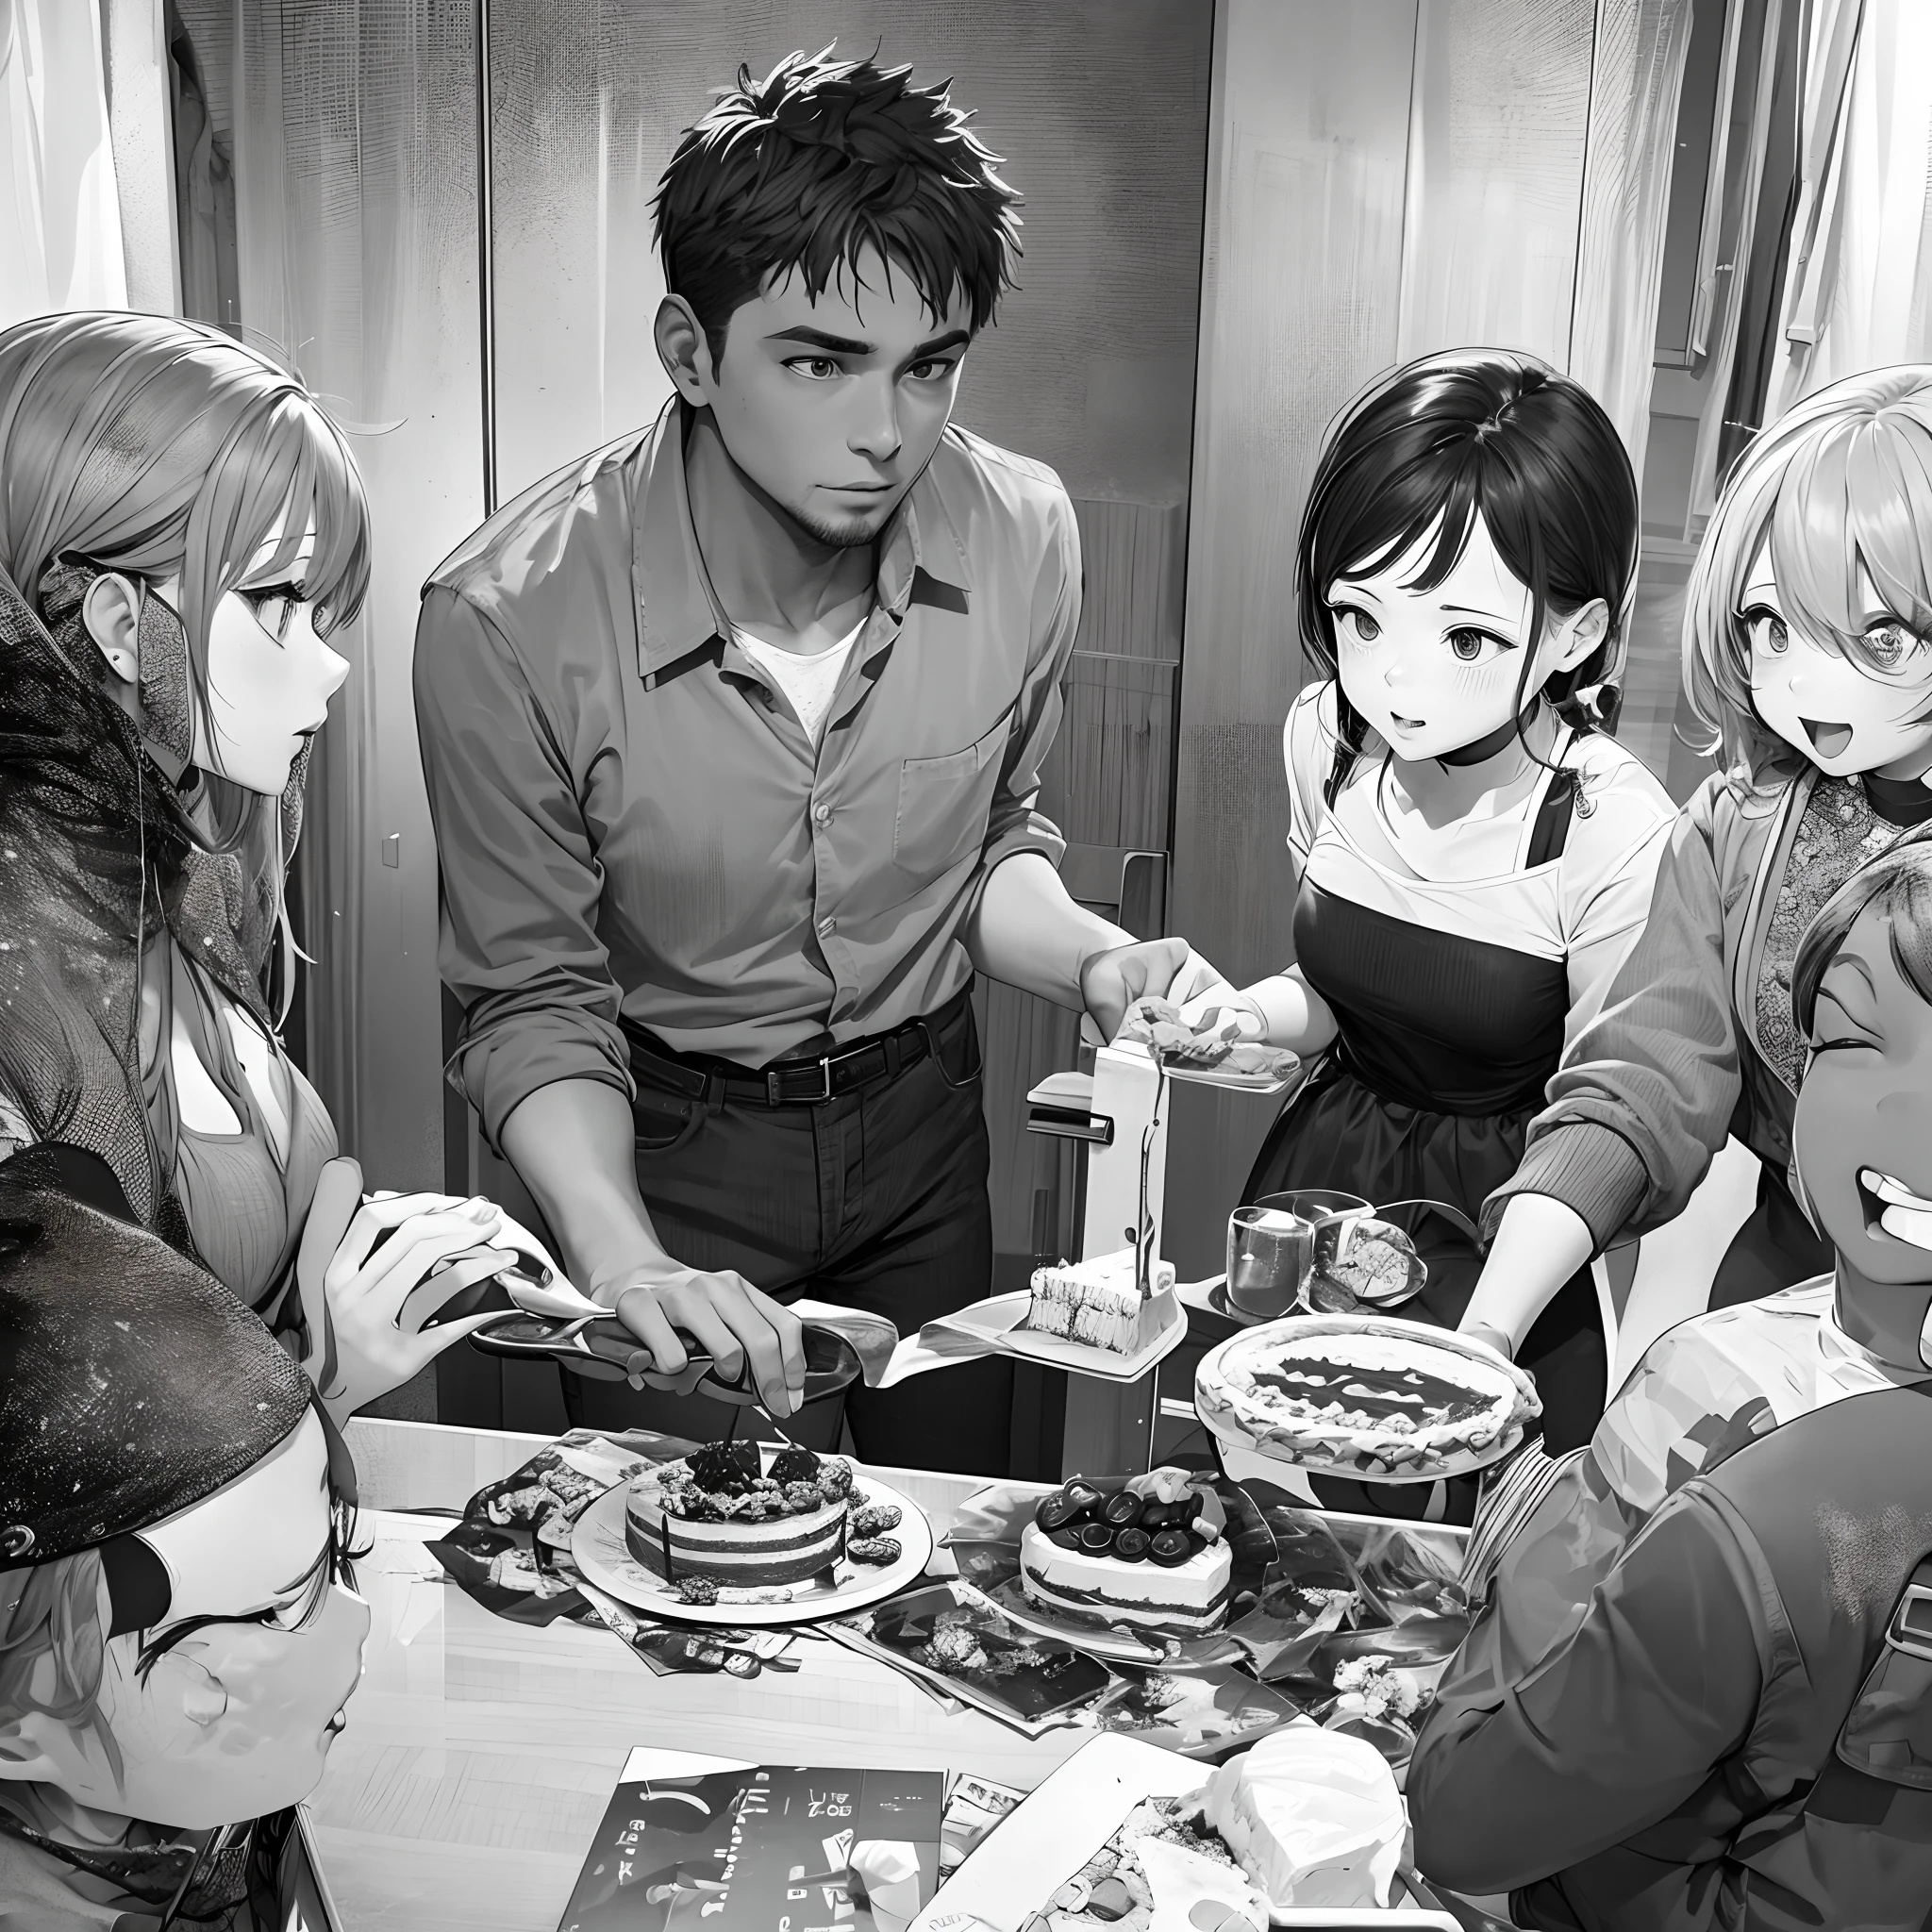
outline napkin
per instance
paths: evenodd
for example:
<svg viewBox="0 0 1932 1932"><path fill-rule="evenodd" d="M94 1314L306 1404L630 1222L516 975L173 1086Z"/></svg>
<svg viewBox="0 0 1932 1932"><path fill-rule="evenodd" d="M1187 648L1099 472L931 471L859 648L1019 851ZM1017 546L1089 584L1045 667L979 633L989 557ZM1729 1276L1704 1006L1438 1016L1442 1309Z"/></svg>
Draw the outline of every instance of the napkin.
<svg viewBox="0 0 1932 1932"><path fill-rule="evenodd" d="M1249 1752L1218 1769L1204 1794L1207 1817L1276 1909L1317 1907L1386 1908L1403 1849L1407 1820L1390 1765L1371 1743L1333 1732L1293 1725L1263 1739Z"/></svg>

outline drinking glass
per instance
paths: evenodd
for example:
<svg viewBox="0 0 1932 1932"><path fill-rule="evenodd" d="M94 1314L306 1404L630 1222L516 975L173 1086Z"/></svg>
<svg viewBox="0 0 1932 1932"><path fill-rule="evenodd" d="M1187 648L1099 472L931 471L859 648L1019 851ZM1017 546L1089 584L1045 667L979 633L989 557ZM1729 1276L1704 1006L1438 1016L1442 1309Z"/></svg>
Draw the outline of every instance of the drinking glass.
<svg viewBox="0 0 1932 1932"><path fill-rule="evenodd" d="M1265 1196L1234 1211L1228 1224L1225 1291L1228 1304L1238 1312L1254 1318L1273 1319L1295 1312L1313 1265L1315 1228L1337 1215L1366 1211L1370 1205L1357 1196L1335 1190L1302 1190Z"/></svg>

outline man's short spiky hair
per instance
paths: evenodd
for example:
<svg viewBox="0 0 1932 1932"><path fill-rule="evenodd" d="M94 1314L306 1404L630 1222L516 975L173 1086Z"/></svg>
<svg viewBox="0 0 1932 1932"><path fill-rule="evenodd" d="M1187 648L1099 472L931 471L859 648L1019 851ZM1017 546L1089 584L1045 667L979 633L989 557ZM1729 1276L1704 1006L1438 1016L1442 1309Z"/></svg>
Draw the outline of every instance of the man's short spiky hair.
<svg viewBox="0 0 1932 1932"><path fill-rule="evenodd" d="M757 83L746 65L698 124L685 132L661 179L653 208L668 290L689 302L718 362L730 316L772 281L796 270L814 301L842 270L854 275L867 247L909 275L935 319L943 313L957 288L967 299L974 332L991 323L1019 251L1019 198L995 172L1001 163L966 127L969 115L950 105L947 83L928 90L912 86L909 67L882 70L870 60L834 62L829 47L814 58L794 52Z"/></svg>

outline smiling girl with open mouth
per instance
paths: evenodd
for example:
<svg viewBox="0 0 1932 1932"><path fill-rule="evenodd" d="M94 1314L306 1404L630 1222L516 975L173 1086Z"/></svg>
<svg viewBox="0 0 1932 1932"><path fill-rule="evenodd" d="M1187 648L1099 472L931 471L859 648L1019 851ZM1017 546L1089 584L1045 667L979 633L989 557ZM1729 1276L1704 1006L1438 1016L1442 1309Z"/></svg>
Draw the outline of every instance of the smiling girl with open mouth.
<svg viewBox="0 0 1932 1932"><path fill-rule="evenodd" d="M1793 1113L1807 1046L1791 1013L1792 961L1807 924L1855 870L1932 812L1932 366L1911 365L1850 377L1804 401L1747 449L1723 491L1688 585L1683 648L1686 692L1724 764L1685 806L1659 873L1644 936L1624 964L1596 1022L1571 1044L1521 1167L1485 1209L1495 1242L1468 1320L1521 1335L1581 1256L1659 1226L1679 1213L1728 1134L1742 1141L1762 1164L1757 1205L1718 1270L1709 1306L1725 1307L1774 1292L1829 1265L1830 1252L1797 1207L1791 1176Z"/></svg>

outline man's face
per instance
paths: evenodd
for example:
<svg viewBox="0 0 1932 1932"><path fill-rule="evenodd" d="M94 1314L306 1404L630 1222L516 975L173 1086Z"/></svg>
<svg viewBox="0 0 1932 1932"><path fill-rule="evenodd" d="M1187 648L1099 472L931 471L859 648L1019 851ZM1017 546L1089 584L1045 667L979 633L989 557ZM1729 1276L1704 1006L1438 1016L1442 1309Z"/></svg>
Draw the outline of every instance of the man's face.
<svg viewBox="0 0 1932 1932"><path fill-rule="evenodd" d="M714 370L707 347L697 356L699 384L727 454L757 490L818 541L843 548L872 543L931 458L952 412L961 361L970 340L968 302L957 284L944 314L933 316L907 270L868 249L812 300L796 270L739 308L729 320L723 358Z"/></svg>
<svg viewBox="0 0 1932 1932"><path fill-rule="evenodd" d="M1813 1023L1812 1052L1796 1109L1794 1150L1805 1188L1828 1239L1856 1271L1869 1281L1904 1286L1932 1280L1932 1008L1903 976L1893 957L1886 916L1874 906L1861 912L1821 981Z"/></svg>
<svg viewBox="0 0 1932 1932"><path fill-rule="evenodd" d="M1861 563L1857 571L1862 634L1876 663L1874 669L1845 657L1831 641L1817 641L1789 620L1772 570L1768 541L1748 575L1740 607L1751 632L1751 689L1762 722L1825 773L1840 777L1873 772L1894 777L1914 777L1932 757L1932 647L1909 631L1883 606Z"/></svg>

